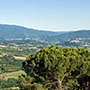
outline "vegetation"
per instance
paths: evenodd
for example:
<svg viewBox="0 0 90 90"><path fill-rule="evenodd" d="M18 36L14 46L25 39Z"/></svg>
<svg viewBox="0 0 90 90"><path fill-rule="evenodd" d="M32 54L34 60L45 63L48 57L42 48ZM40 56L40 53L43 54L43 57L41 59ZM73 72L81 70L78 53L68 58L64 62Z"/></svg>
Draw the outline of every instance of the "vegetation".
<svg viewBox="0 0 90 90"><path fill-rule="evenodd" d="M16 87L17 85L17 80L12 78L7 79L9 80L0 79L0 90L9 90L8 88L12 87ZM6 89L6 88L7 88L8 89Z"/></svg>
<svg viewBox="0 0 90 90"><path fill-rule="evenodd" d="M83 86L84 87L84 90L89 90L85 88L89 88L89 83L90 79L89 70L89 64L90 60L89 57L90 44L90 38L78 38L70 40L69 37L67 41L53 42L57 47L54 46L50 47L52 43L50 42L39 40L33 39L29 39L29 38L27 39L20 39L22 40L17 39L13 39L9 40L10 39L4 40L0 40L0 82L2 82L0 85L0 90L19 90L19 87L20 87L21 90L56 90L61 89L68 90L82 90ZM19 75L21 75L19 78L19 83L17 83L17 80ZM58 77L62 83L60 84L59 85ZM22 70L24 69L26 73L26 75ZM26 61L26 57L28 56L29 54L29 56ZM23 66L22 68L22 63L24 60ZM57 46L61 46L63 48L61 48ZM87 50L83 48L85 48L89 49ZM82 48L78 48L78 47L82 47ZM67 34L66 32L65 36ZM72 47L72 48L70 48L68 47ZM75 48L73 48L73 47L77 47ZM31 65L33 66L28 66ZM35 63L35 67L34 65ZM64 76L64 80L63 78Z"/></svg>
<svg viewBox="0 0 90 90"><path fill-rule="evenodd" d="M20 71L13 72L0 74L0 90L19 90L18 84L18 80L17 80L19 75L24 74L25 74L25 72L20 70Z"/></svg>
<svg viewBox="0 0 90 90"><path fill-rule="evenodd" d="M76 38L78 39L65 41L59 42L55 42L56 47L57 46L66 47L76 47L76 48L80 47L90 49L90 38L86 39L88 38Z"/></svg>
<svg viewBox="0 0 90 90"><path fill-rule="evenodd" d="M60 42L61 41L74 40L78 38L90 38L90 30L83 30L71 32L55 32L47 31L35 30L30 28L26 28L21 26L11 25L4 25L0 24L0 40L5 40L9 39L10 40L16 40L31 39L42 40L52 42L56 42L56 41Z"/></svg>
<svg viewBox="0 0 90 90"><path fill-rule="evenodd" d="M17 71L22 69L21 62L22 64L22 60L17 60L11 56L6 55L0 58L0 73L11 72Z"/></svg>
<svg viewBox="0 0 90 90"><path fill-rule="evenodd" d="M64 41L62 42L56 43L56 46L60 46L67 47L78 47L76 48L81 47L82 47L83 43L82 45L82 42L77 42L79 43L68 41Z"/></svg>
<svg viewBox="0 0 90 90"><path fill-rule="evenodd" d="M16 79L17 80L19 75L24 74L26 73L22 70L18 70L20 71L13 72L15 71L6 73L1 74L3 79L8 80L10 78Z"/></svg>
<svg viewBox="0 0 90 90"><path fill-rule="evenodd" d="M44 40L49 37L52 36L54 36L59 34L61 34L56 32L46 31L36 30L31 28L27 28L20 26L12 25L8 25L0 24L0 40L11 39L23 39L28 38L33 39Z"/></svg>
<svg viewBox="0 0 90 90"><path fill-rule="evenodd" d="M4 41L0 41L0 90L20 90L18 89L18 85L17 80L19 75L24 74L25 74L24 71L21 70L23 70L22 65L23 60L26 60L27 55L31 53L33 54L37 52L39 50L44 47L47 47L49 44L46 42L35 40L2 40Z"/></svg>
<svg viewBox="0 0 90 90"><path fill-rule="evenodd" d="M78 38L88 38L86 39L90 38L90 30L81 30L79 31L69 32L59 35L49 37L47 40L54 42L58 41L59 43L61 41L74 40Z"/></svg>
<svg viewBox="0 0 90 90"><path fill-rule="evenodd" d="M19 86L21 90L90 90L90 51L86 49L78 48L79 49L73 48L69 48L71 47L65 48L57 47L52 45L51 47L47 48L45 48L41 50L34 55L29 55L29 56L26 61L23 62L23 67L27 75L21 75L19 78Z"/></svg>
<svg viewBox="0 0 90 90"><path fill-rule="evenodd" d="M39 50L45 47L48 47L49 45L50 44L44 41L32 40L3 40L5 41L0 41L0 50L1 54L4 53L8 55L17 56L21 56L25 57L30 53L34 54L35 53Z"/></svg>

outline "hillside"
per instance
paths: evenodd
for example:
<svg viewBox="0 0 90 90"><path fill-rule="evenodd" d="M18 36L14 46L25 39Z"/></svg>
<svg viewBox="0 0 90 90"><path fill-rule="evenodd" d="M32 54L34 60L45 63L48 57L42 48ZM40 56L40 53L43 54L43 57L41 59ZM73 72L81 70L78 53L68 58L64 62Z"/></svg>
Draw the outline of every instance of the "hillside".
<svg viewBox="0 0 90 90"><path fill-rule="evenodd" d="M49 38L47 39L50 41L61 41L74 40L78 38L90 38L90 30L82 30L78 31L70 32L58 35L54 36L52 36Z"/></svg>
<svg viewBox="0 0 90 90"><path fill-rule="evenodd" d="M12 39L20 38L25 39L26 38L35 39L44 40L51 36L54 36L62 33L64 32L58 32L60 33L56 32L46 31L41 30L37 30L29 28L27 28L20 26L12 25L8 25L0 24L0 40L6 39L10 39L14 38Z"/></svg>
<svg viewBox="0 0 90 90"><path fill-rule="evenodd" d="M55 32L49 31L37 30L30 28L28 28L20 26L14 25L10 25L0 24L0 40L9 39L27 39L25 38L35 39L49 41L49 42L62 41L73 40L77 38L90 38L90 30L82 30L70 32L63 32L65 31L61 32Z"/></svg>

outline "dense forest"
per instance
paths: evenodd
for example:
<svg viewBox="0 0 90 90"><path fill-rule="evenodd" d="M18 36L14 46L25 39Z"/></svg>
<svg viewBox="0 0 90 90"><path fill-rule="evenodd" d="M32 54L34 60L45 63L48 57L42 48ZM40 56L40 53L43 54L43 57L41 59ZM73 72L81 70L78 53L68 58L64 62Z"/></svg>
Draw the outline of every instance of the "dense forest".
<svg viewBox="0 0 90 90"><path fill-rule="evenodd" d="M20 90L90 90L90 51L86 49L78 48L73 48L69 47L65 48L66 47L60 47L52 45L51 47L45 48L37 52L36 54L30 55L27 57L26 61L23 62L22 65L26 74L27 75L21 74L23 75L19 76L19 80L18 81Z"/></svg>

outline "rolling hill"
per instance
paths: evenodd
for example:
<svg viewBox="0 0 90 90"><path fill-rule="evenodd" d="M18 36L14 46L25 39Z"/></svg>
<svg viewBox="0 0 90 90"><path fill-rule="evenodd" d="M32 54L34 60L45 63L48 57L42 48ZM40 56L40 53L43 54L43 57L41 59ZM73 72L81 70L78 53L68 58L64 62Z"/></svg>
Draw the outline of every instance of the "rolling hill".
<svg viewBox="0 0 90 90"><path fill-rule="evenodd" d="M10 39L14 38L12 39L21 38L23 39L28 38L33 39L44 40L48 38L49 37L61 34L62 33L64 32L58 32L60 33L56 32L46 31L40 30L36 30L31 28L21 27L23 26L10 25L0 24L0 40L6 39Z"/></svg>
<svg viewBox="0 0 90 90"><path fill-rule="evenodd" d="M49 41L53 41L51 42L55 41L53 42L57 41L61 41L74 40L78 38L90 38L90 30L78 30L80 31L69 32L59 35L49 37L48 40Z"/></svg>
<svg viewBox="0 0 90 90"><path fill-rule="evenodd" d="M27 38L34 39L43 40L51 42L62 41L73 40L77 38L90 38L90 30L82 30L70 32L63 32L65 31L61 32L54 32L50 31L36 30L31 28L27 28L22 26L12 25L0 24L0 40L11 39L15 39L19 38L23 39Z"/></svg>

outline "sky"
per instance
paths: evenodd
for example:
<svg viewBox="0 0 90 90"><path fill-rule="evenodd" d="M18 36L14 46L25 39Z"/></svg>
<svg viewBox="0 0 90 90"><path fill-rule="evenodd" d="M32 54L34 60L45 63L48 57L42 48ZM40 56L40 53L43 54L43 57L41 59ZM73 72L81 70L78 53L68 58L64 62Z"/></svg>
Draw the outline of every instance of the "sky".
<svg viewBox="0 0 90 90"><path fill-rule="evenodd" d="M4 24L17 25L24 26L30 28L38 29L41 30L58 31L66 31L83 30L90 30L90 0L0 0L0 24Z"/></svg>

